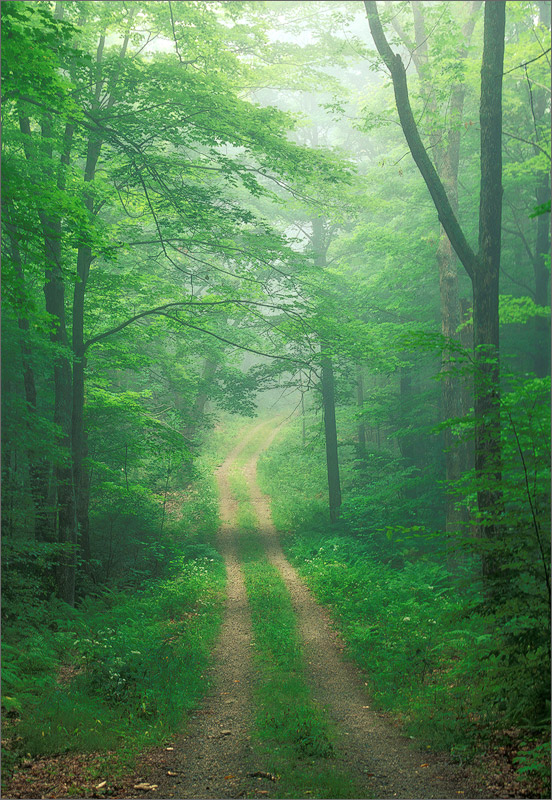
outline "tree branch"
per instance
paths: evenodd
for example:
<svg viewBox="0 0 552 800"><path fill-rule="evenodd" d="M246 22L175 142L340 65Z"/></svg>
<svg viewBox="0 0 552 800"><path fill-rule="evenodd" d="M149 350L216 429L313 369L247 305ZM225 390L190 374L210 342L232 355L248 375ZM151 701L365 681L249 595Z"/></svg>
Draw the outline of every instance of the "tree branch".
<svg viewBox="0 0 552 800"><path fill-rule="evenodd" d="M164 312L159 313L176 322L181 325L209 335L224 343L239 349L258 355L269 358L281 360L310 367L309 362L293 358L288 356L284 356L263 352L229 340L215 333L173 316Z"/></svg>
<svg viewBox="0 0 552 800"><path fill-rule="evenodd" d="M372 37L380 54L391 73L397 107L402 128L413 157L422 175L436 207L439 220L467 273L473 281L477 257L467 241L450 203L448 196L422 141L415 121L410 103L405 69L401 57L393 53L383 31L375 0L364 0Z"/></svg>
<svg viewBox="0 0 552 800"><path fill-rule="evenodd" d="M268 303L250 300L240 300L233 299L229 300L205 301L181 301L167 304L140 312L114 327L87 340L83 346L83 353L92 345L122 330L131 324L147 316L162 315L167 316L166 310L187 307L209 307L225 305L246 306L253 306L279 310L287 314L295 315L301 319L301 315L288 308ZM176 319L182 324L186 324L193 327L190 323L186 323L173 317L169 318ZM199 327L198 330L204 330Z"/></svg>

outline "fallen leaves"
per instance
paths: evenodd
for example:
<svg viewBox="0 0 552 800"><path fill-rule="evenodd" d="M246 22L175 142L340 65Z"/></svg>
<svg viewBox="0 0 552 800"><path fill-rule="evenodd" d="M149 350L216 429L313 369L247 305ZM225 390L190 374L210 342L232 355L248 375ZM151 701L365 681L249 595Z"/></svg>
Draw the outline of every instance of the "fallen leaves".
<svg viewBox="0 0 552 800"><path fill-rule="evenodd" d="M158 788L158 784L152 784L144 782L142 783L135 784L133 788L137 790L145 791L149 791L154 790Z"/></svg>

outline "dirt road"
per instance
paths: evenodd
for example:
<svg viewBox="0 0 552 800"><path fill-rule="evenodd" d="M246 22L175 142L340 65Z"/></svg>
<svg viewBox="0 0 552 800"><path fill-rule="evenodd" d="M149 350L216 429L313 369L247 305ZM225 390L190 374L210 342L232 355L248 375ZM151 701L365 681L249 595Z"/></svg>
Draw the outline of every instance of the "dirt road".
<svg viewBox="0 0 552 800"><path fill-rule="evenodd" d="M256 480L257 459L277 433L277 424L265 422L252 427L218 470L222 525L219 534L219 546L227 567L228 589L224 622L215 652L211 678L212 690L186 732L170 749L156 749L133 780L157 784L155 791L133 791L124 797L192 798L279 797L278 785L250 775L263 770L263 765L257 762L250 738L253 715L252 687L254 683L254 670L251 657L252 636L250 616L244 582L237 555L235 521L237 506L230 491L228 476L245 448L257 435L263 444L244 466L251 499L259 522L259 531L269 559L280 572L290 593L303 640L313 697L326 708L339 732L335 756L341 769L356 780L361 798L475 798L480 796L468 782L468 773L443 758L412 747L412 742L371 706L368 678L342 656L344 647L324 610L320 608L282 552L277 533L271 521L268 498L261 493Z"/></svg>

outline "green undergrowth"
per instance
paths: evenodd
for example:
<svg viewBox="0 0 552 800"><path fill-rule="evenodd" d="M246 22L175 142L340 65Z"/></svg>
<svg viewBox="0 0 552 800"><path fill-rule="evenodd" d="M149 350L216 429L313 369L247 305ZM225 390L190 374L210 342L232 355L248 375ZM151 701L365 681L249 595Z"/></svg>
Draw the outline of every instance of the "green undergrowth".
<svg viewBox="0 0 552 800"><path fill-rule="evenodd" d="M181 726L188 711L195 706L206 688L205 671L208 665L210 649L220 623L224 582L224 566L218 558L182 559L178 575L169 579L151 582L148 588L130 597L123 593L104 593L102 597L84 602L75 610L64 609L65 620L23 641L3 645L5 705L10 705L11 723L7 728L10 740L8 762L20 755L34 756L71 751L82 752L114 749L124 741L127 753L161 741Z"/></svg>
<svg viewBox="0 0 552 800"><path fill-rule="evenodd" d="M225 579L224 564L213 543L218 524L216 485L211 471L214 450L198 463L196 481L182 496L182 505L172 520L169 515L149 574L127 574L127 579L114 587L101 586L72 608L52 598L46 602L39 585L34 595L27 579L28 597L19 597L17 582L5 587L9 601L3 607L2 694L3 720L3 777L5 781L19 759L68 752L105 753L112 771L128 769L135 755L147 745L160 743L184 725L187 713L195 707L208 687L207 670L211 649L222 619ZM10 574L17 575L17 557L24 567L31 557L48 558L35 544L35 553L10 552ZM163 574L155 578L155 570Z"/></svg>
<svg viewBox="0 0 552 800"><path fill-rule="evenodd" d="M255 734L259 751L268 772L279 776L277 787L278 797L309 797L334 798L358 796L358 791L348 777L342 774L333 759L336 735L323 709L319 708L312 699L305 673L301 643L290 595L277 569L267 561L261 539L255 528L256 518L249 498L246 480L239 468L257 448L252 444L241 456L230 480L233 495L240 503L237 522L239 550L252 617L255 658L259 675L256 690L256 708Z"/></svg>
<svg viewBox="0 0 552 800"><path fill-rule="evenodd" d="M320 515L318 497L325 488L319 472L311 468L311 453L299 446L297 432L290 428L260 460L261 488L272 496L274 516L282 534L284 550L321 602L330 607L347 643L349 655L366 671L375 703L399 717L407 733L434 749L445 749L462 762L486 747L509 743L513 735L518 750L519 778L544 773L548 769L547 726L546 685L542 671L547 659L545 636L535 640L537 609L515 607L513 598L490 610L484 603L475 556L468 551L448 552L444 537L413 528L363 530L360 515L355 516L345 501L342 522L331 527ZM526 636L526 645L519 647L521 635ZM296 496L295 484L304 484Z"/></svg>

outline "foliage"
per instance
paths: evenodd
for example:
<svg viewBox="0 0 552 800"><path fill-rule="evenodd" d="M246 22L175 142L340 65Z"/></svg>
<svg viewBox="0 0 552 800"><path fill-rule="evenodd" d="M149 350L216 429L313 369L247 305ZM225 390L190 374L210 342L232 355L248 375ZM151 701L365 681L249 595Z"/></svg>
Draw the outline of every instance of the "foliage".
<svg viewBox="0 0 552 800"><path fill-rule="evenodd" d="M435 211L397 123L392 88L378 67L363 4L280 2L2 2L4 102L2 113L3 234L2 403L3 606L7 727L16 752L109 746L135 727L137 743L171 726L200 692L200 674L218 614L221 568L211 537L219 522L213 476L221 454L240 439L243 418L273 404L303 412L260 463L263 488L273 495L274 520L289 536L289 551L318 592L339 614L354 655L370 671L377 696L431 743L445 745L461 757L493 726L528 726L519 774L540 773L547 755L539 740L547 718L550 620L549 279L550 26L547 3L508 4L503 83L503 223L500 275L500 362L502 403L492 419L474 421L472 286L453 258L438 281L436 260L445 244ZM480 168L479 96L483 25L478 3L379 4L391 43L403 53L416 123L440 174L458 151L458 181L448 174L467 241L476 243ZM257 643L276 722L269 736L283 737L294 753L298 792L310 784L300 762L310 748L322 752L329 728L305 695L299 644L284 590L253 544L256 523L240 471L229 477L240 511L252 604L274 603L270 630L281 625L287 636L266 640L258 622ZM324 429L319 388L322 356L332 359L343 504L339 522L328 529ZM500 423L501 476L473 471L473 447L481 422ZM170 706L165 689L189 656L190 680ZM76 581L75 610L60 601L68 570ZM481 567L498 564L491 592L480 585ZM326 791L347 791L328 767ZM473 534L483 526L497 533L483 541ZM477 497L495 498L480 515ZM474 26L468 47L465 24L472 13ZM427 35L416 47L422 15ZM296 716L283 710L299 696ZM448 481L455 456L462 468Z"/></svg>
<svg viewBox="0 0 552 800"><path fill-rule="evenodd" d="M82 751L114 749L123 738L127 745L137 749L146 742L157 742L181 725L187 711L194 707L205 688L204 674L211 646L220 618L223 573L219 558L184 558L174 565L176 577L153 583L132 597L112 591L87 601L63 623L54 605L54 619L24 639L18 629L10 629L5 635L3 686L3 705L14 714L13 731L19 744L11 744L11 755L19 751L33 755L71 750Z"/></svg>

